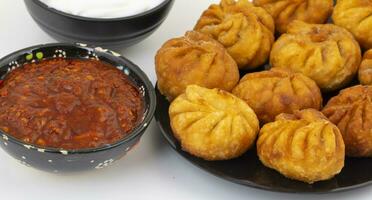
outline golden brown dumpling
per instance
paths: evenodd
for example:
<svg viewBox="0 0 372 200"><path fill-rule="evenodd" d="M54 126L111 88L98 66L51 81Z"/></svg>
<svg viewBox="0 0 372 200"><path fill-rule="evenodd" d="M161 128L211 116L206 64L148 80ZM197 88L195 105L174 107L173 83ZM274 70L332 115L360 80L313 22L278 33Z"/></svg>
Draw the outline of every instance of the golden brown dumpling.
<svg viewBox="0 0 372 200"><path fill-rule="evenodd" d="M238 85L233 90L233 94L241 98L248 103L255 112L261 122L265 123L273 121L278 114L285 113L292 113L297 110L308 108L321 109L322 103L322 98L320 90L314 81L304 75L298 73L294 73L287 70L279 69L271 69L273 70L253 73L248 74L243 77Z"/></svg>
<svg viewBox="0 0 372 200"><path fill-rule="evenodd" d="M257 152L260 159L265 166L276 170L285 176L289 178L305 182L310 184L319 181L330 179L341 171L344 165L345 151L345 146L340 132L336 126L327 120L325 116L320 112L312 109L305 109L307 110L297 111L293 114L282 114L276 117L276 121L265 125L261 129L257 143Z"/></svg>
<svg viewBox="0 0 372 200"><path fill-rule="evenodd" d="M359 80L361 84L366 85L372 85L372 49L368 51L364 54L363 60L359 69Z"/></svg>
<svg viewBox="0 0 372 200"><path fill-rule="evenodd" d="M335 24L345 28L349 30L356 38L360 44L363 48L368 49L372 48L372 0L338 0L332 17Z"/></svg>
<svg viewBox="0 0 372 200"><path fill-rule="evenodd" d="M219 5L213 4L204 12L195 27L195 30L206 33L213 37L225 46L229 53L236 61L240 69L250 69L255 68L263 64L267 61L274 39L274 22L271 16L262 8L256 7L247 0L222 0Z"/></svg>
<svg viewBox="0 0 372 200"><path fill-rule="evenodd" d="M242 100L229 93L219 89L209 89L201 87L195 85L187 86L186 92L175 99L171 104L169 110L170 120L172 129L175 136L180 142L183 149L191 154L206 160L225 160L234 158L240 156L245 152L254 144L259 128L258 120L252 109Z"/></svg>
<svg viewBox="0 0 372 200"><path fill-rule="evenodd" d="M253 0L255 5L261 6L269 12L273 17L275 21L275 26L277 31L281 33L285 33L287 31L287 27L292 21L296 20L300 20L308 23L319 24L325 23L332 12L333 8L333 0Z"/></svg>
<svg viewBox="0 0 372 200"><path fill-rule="evenodd" d="M340 130L343 136L346 147L346 153L348 156L359 157L372 157L372 86L362 86L360 85L342 90L339 95L331 99L323 110L323 113L328 117L330 121L336 124Z"/></svg>
<svg viewBox="0 0 372 200"><path fill-rule="evenodd" d="M270 60L272 67L279 68L287 68L304 74L314 80L323 91L330 91L338 89L344 86L352 80L353 76L357 73L361 60L361 51L357 42L347 30L337 26L329 24L323 25L309 24L299 21L294 21L289 25L287 34L283 34L275 43L272 50Z"/></svg>
<svg viewBox="0 0 372 200"><path fill-rule="evenodd" d="M161 93L166 96L168 100L172 100L185 91L185 89L188 85L195 84L209 88L219 88L227 91L231 91L239 81L239 71L235 62L222 45L213 39L204 34L193 31L187 32L184 37L168 40L157 53L156 58L156 71L158 82L158 87Z"/></svg>

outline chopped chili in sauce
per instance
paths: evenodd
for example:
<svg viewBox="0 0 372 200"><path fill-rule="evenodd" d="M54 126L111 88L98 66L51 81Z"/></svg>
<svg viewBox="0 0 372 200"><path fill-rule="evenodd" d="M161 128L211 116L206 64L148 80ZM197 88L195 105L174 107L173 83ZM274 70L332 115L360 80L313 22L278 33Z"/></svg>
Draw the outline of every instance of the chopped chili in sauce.
<svg viewBox="0 0 372 200"><path fill-rule="evenodd" d="M128 135L139 123L143 115L143 101L139 90L124 73L109 64L94 60L62 59L58 58L25 65L10 72L3 81L0 87L0 129L16 138L28 143L44 147L62 148L70 150L77 149L95 148L114 143Z"/></svg>

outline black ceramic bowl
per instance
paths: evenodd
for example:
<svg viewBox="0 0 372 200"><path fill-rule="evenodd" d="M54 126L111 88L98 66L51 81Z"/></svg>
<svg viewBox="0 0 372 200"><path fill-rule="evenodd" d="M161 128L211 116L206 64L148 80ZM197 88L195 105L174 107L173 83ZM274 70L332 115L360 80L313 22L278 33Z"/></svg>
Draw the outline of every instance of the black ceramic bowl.
<svg viewBox="0 0 372 200"><path fill-rule="evenodd" d="M120 18L106 19L90 18L77 16L65 13L49 7L38 0L24 0L27 8L32 17L43 30L59 41L64 42L69 42L73 43L80 42L94 45L114 47L127 47L141 41L153 33L161 24L165 19L169 12L175 0L166 0L158 6L148 11L132 16Z"/></svg>
<svg viewBox="0 0 372 200"><path fill-rule="evenodd" d="M108 166L113 162L124 156L132 147L138 143L153 117L155 111L156 105L155 91L150 81L141 69L131 62L118 54L112 51L98 47L94 48L81 44L76 45L57 43L53 44L40 45L24 49L11 54L5 57L0 60L0 79L2 79L12 70L26 63L55 57L85 59L97 59L115 66L129 76L130 80L140 89L145 106L144 113L144 117L138 126L126 137L114 144L107 145L99 148L67 151L67 150L51 148L45 148L23 142L0 130L0 145L7 153L27 166L54 173L79 171L91 169L100 169Z"/></svg>

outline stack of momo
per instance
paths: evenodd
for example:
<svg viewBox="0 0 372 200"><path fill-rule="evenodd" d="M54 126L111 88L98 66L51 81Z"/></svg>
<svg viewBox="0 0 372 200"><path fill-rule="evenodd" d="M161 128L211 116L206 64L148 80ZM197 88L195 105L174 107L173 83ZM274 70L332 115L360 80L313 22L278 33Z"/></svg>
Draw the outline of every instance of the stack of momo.
<svg viewBox="0 0 372 200"><path fill-rule="evenodd" d="M372 0L339 0L334 12L334 0L222 0L219 4L214 4L204 11L192 31L187 32L185 36L169 40L158 51L155 60L159 91L170 101L169 114L172 131L184 151L208 161L227 160L239 157L252 148L256 146L258 157L264 166L274 169L288 178L305 182L311 184L318 181L328 180L340 173L344 166L345 156L360 157L372 157L372 50L367 51L371 46L371 31L367 28L372 26ZM333 13L334 24L325 24ZM324 102L329 96L341 90L340 94ZM362 59L361 45L366 50ZM361 85L354 86L358 80Z"/></svg>

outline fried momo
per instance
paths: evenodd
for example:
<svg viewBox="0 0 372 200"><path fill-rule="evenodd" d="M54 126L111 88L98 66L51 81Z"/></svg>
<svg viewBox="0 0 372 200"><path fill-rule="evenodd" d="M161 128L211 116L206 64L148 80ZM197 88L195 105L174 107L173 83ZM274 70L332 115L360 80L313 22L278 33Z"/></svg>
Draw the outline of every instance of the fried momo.
<svg viewBox="0 0 372 200"><path fill-rule="evenodd" d="M333 9L333 0L253 0L254 4L262 7L270 13L273 17L275 21L275 26L277 31L281 33L286 33L288 24L295 20L300 20L308 23L321 24L326 22L328 18L331 14Z"/></svg>
<svg viewBox="0 0 372 200"><path fill-rule="evenodd" d="M263 126L259 134L257 145L257 151L259 158L265 166L276 170L288 178L305 182L311 184L315 182L330 179L341 171L344 165L345 151L345 146L340 131L335 125L328 121L326 117L321 112L311 109L305 109L307 110L297 111L293 114L282 114L276 117L275 122L269 123Z"/></svg>
<svg viewBox="0 0 372 200"><path fill-rule="evenodd" d="M359 157L372 157L372 86L362 86L360 85L342 90L339 95L331 99L323 110L323 112L329 119L329 120L337 125L341 132L346 146L346 153L348 156Z"/></svg>
<svg viewBox="0 0 372 200"><path fill-rule="evenodd" d="M364 54L363 60L359 69L359 80L361 84L366 85L372 85L372 49L368 51Z"/></svg>
<svg viewBox="0 0 372 200"><path fill-rule="evenodd" d="M348 84L357 73L361 60L361 53L360 46L350 33L346 29L330 24L321 25L309 24L299 21L294 21L289 25L287 34L283 34L275 43L272 50L270 60L272 67L277 68L285 68L302 73L314 80L323 91L331 91L339 89Z"/></svg>
<svg viewBox="0 0 372 200"><path fill-rule="evenodd" d="M252 3L247 0L222 0L219 5L213 4L203 13L194 29L195 30L208 34L225 46L230 55L235 59L240 69L253 69L265 63L268 59L272 45L274 41L274 30L275 32L274 22L270 14L260 7L255 7Z"/></svg>
<svg viewBox="0 0 372 200"><path fill-rule="evenodd" d="M247 151L254 144L259 128L259 122L254 112L244 101L225 91L218 89L209 89L193 85L187 87L186 91L172 102L169 109L171 127L175 136L179 141L183 149L193 155L208 160L226 160L238 157Z"/></svg>
<svg viewBox="0 0 372 200"><path fill-rule="evenodd" d="M156 60L156 71L158 82L158 87L161 93L167 97L170 101L185 91L185 89L188 85L195 84L209 88L219 88L227 91L231 91L239 81L239 72L236 63L221 44L204 34L193 31L188 33L183 37L172 39L166 42L157 53L155 60Z"/></svg>
<svg viewBox="0 0 372 200"><path fill-rule="evenodd" d="M285 113L292 113L297 110L308 108L321 109L322 103L322 98L320 90L315 82L301 73L294 73L287 70L279 69L271 69L273 70L253 73L249 73L242 78L240 82L233 90L233 94L241 98L248 103L255 112L261 122L265 123L273 121L278 114Z"/></svg>
<svg viewBox="0 0 372 200"><path fill-rule="evenodd" d="M335 24L345 28L349 30L356 38L359 42L362 47L366 49L371 49L372 47L372 4L372 0L338 0L333 13L333 20Z"/></svg>

